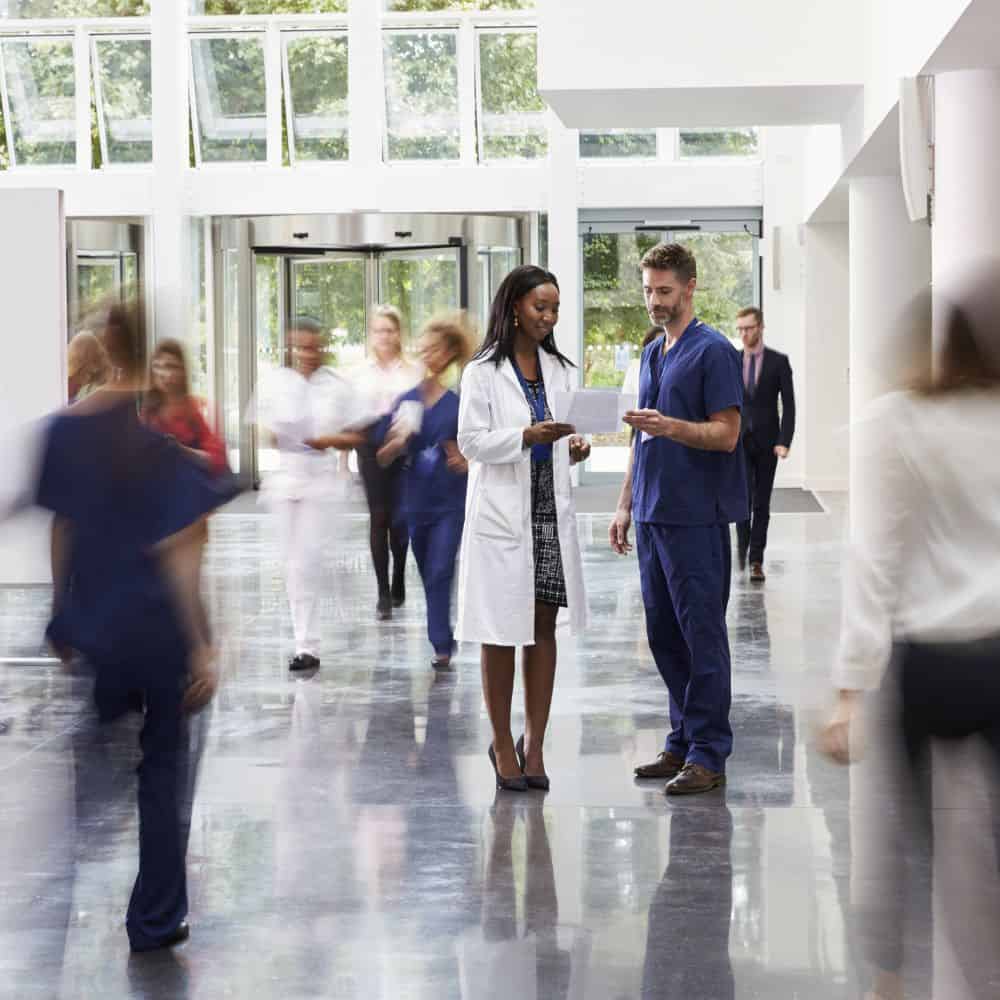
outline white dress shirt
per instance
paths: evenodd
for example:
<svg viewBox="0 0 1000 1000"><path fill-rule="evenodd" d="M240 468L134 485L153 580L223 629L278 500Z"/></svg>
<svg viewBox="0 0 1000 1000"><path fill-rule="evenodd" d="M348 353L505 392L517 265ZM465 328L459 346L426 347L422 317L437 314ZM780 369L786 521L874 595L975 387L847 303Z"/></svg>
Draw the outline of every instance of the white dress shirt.
<svg viewBox="0 0 1000 1000"><path fill-rule="evenodd" d="M1000 392L969 390L935 397L909 392L895 392L877 401L861 421L851 442L858 450L858 477L852 543L846 570L841 645L833 676L838 688L861 690L878 688L887 665L893 640L962 641L1000 633Z"/></svg>
<svg viewBox="0 0 1000 1000"><path fill-rule="evenodd" d="M423 377L423 366L401 357L387 365L381 365L374 358L370 358L363 364L350 372L348 376L363 396L367 407L382 416L390 412L396 399L417 385Z"/></svg>

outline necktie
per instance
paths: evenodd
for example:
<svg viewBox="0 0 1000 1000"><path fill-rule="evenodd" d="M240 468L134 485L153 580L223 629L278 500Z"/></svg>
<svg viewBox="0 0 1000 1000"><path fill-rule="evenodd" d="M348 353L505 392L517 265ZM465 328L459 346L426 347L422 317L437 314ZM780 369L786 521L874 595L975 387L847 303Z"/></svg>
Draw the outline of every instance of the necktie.
<svg viewBox="0 0 1000 1000"><path fill-rule="evenodd" d="M746 387L747 390L752 396L755 389L757 355L751 353L748 376L748 381Z"/></svg>

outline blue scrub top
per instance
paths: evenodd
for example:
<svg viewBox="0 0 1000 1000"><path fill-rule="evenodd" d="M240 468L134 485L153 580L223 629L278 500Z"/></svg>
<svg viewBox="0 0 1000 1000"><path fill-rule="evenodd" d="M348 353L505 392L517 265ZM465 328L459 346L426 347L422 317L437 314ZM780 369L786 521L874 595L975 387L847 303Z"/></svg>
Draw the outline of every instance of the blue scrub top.
<svg viewBox="0 0 1000 1000"><path fill-rule="evenodd" d="M455 474L447 467L447 454L443 446L444 441L457 442L459 401L457 394L449 389L432 407L424 409L420 431L409 438L405 468L402 477L401 513L412 523L426 523L437 519L445 514L464 511L468 475ZM424 402L419 385L397 399L391 412L377 425L374 436L377 445L381 445L401 403L408 401Z"/></svg>
<svg viewBox="0 0 1000 1000"><path fill-rule="evenodd" d="M48 426L35 498L38 505L70 521L71 531L68 571L69 585L60 610L47 629L51 639L76 649L97 664L133 663L140 668L167 649L184 652L186 645L157 557L150 551L157 542L173 535L236 494L232 478L212 476L184 455L174 442L144 426L138 419L134 398L129 395L104 409L83 416L69 412L54 417Z"/></svg>
<svg viewBox="0 0 1000 1000"><path fill-rule="evenodd" d="M721 524L744 521L749 515L745 464L741 447L730 453L698 450L665 438L636 436L633 470L633 519L638 522L678 525ZM742 368L739 354L721 333L694 318L673 347L665 353L663 335L646 346L641 359L638 408L653 408L670 417L693 422L706 422L710 415L732 407L743 408Z"/></svg>

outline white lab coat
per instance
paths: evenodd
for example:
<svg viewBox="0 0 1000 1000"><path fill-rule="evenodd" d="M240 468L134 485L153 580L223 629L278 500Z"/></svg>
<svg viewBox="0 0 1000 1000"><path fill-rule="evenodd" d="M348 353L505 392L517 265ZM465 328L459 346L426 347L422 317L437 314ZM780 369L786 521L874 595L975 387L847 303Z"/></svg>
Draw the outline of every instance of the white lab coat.
<svg viewBox="0 0 1000 1000"><path fill-rule="evenodd" d="M531 411L510 360L504 360L499 367L486 358L472 362L464 372L461 387L457 445L469 463L465 521L459 568L457 640L506 646L534 645L535 588L531 515L531 451L522 446L522 431L531 424ZM586 606L581 555L571 483L568 439L564 438L553 445L553 469L560 549L567 594L569 623L574 632L585 626ZM557 390L570 391L572 370L544 351L539 351L541 373L549 400Z"/></svg>

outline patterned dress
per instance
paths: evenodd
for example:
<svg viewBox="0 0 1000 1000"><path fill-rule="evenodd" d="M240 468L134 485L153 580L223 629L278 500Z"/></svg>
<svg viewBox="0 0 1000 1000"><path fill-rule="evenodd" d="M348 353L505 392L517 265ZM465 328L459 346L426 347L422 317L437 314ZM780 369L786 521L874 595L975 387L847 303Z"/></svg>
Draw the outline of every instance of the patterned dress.
<svg viewBox="0 0 1000 1000"><path fill-rule="evenodd" d="M552 458L542 461L531 461L531 493L533 548L535 575L535 596L537 601L561 607L568 605L559 541ZM540 395L544 395L544 385L541 379L525 380L525 393L532 412L532 424L536 423L535 406ZM547 401L545 405L545 419L551 421L552 417Z"/></svg>

